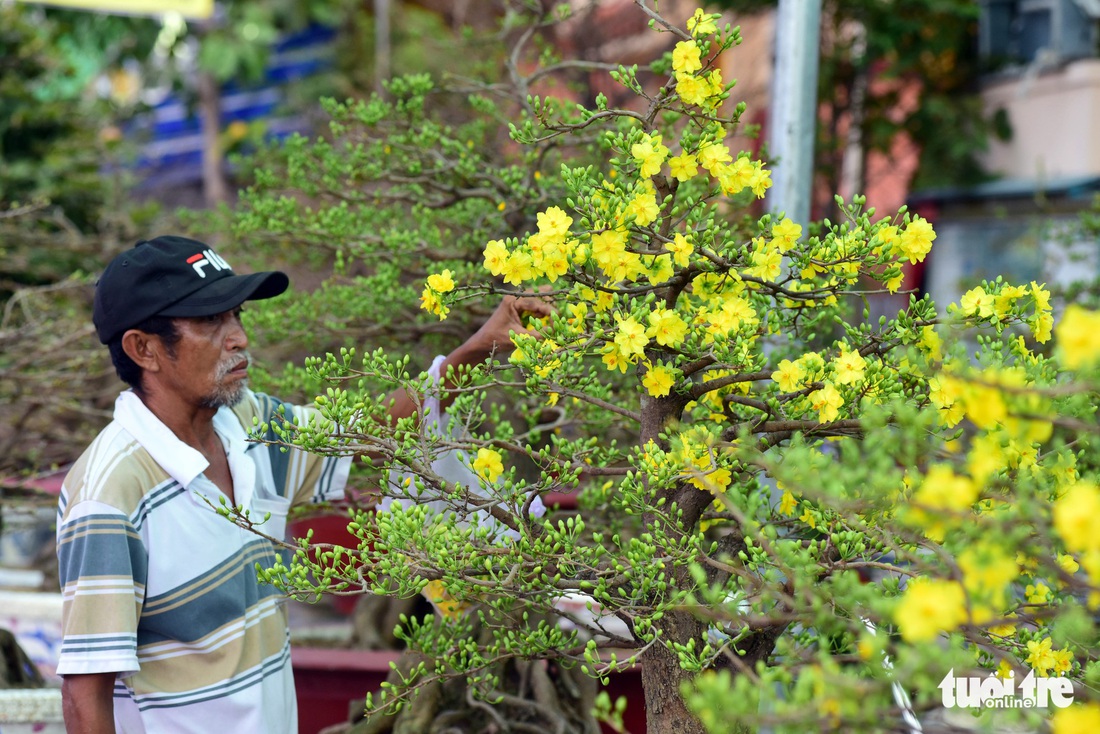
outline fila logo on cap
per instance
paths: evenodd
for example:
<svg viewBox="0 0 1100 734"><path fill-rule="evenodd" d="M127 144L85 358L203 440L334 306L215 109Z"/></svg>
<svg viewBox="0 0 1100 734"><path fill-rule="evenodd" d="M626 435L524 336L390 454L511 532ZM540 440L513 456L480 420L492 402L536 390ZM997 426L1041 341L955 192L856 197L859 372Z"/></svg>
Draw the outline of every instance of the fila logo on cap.
<svg viewBox="0 0 1100 734"><path fill-rule="evenodd" d="M186 262L191 264L200 277L206 278L206 274L202 269L206 266L211 266L217 271L231 269L230 265L216 253L213 250L207 249L202 252L189 257Z"/></svg>

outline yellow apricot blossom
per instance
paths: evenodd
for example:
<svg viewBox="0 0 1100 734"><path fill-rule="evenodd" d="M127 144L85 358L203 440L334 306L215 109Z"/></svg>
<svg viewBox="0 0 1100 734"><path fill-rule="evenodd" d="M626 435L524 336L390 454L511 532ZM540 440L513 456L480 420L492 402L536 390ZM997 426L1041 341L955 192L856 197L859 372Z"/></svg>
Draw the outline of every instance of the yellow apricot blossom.
<svg viewBox="0 0 1100 734"><path fill-rule="evenodd" d="M502 458L499 452L492 449L484 448L479 448L477 456L472 465L472 469L481 477L490 483L496 482L502 473L503 469Z"/></svg>
<svg viewBox="0 0 1100 734"><path fill-rule="evenodd" d="M568 232L573 220L565 211L556 206L551 206L544 212L537 213L537 224L539 232L546 235L564 237Z"/></svg>
<svg viewBox="0 0 1100 734"><path fill-rule="evenodd" d="M899 252L903 257L907 257L912 265L923 260L930 250L933 242L937 236L931 224L925 219L918 217L914 217L899 236L897 246Z"/></svg>
<svg viewBox="0 0 1100 734"><path fill-rule="evenodd" d="M778 248L767 246L759 246L753 253L751 257L752 266L744 271L750 276L769 281L776 281L781 276L782 254ZM754 244L764 245L761 239L754 239Z"/></svg>
<svg viewBox="0 0 1100 734"><path fill-rule="evenodd" d="M705 13L701 8L696 8L694 14L687 22L687 29L695 36L703 36L713 34L717 32L717 27L714 15Z"/></svg>
<svg viewBox="0 0 1100 734"><path fill-rule="evenodd" d="M688 266L690 261L690 256L694 251L694 245L682 233L676 233L673 238L672 242L666 244L666 248L672 253L673 260L677 266L684 267Z"/></svg>
<svg viewBox="0 0 1100 734"><path fill-rule="evenodd" d="M1075 553L1100 550L1100 490L1096 485L1089 482L1080 482L1069 487L1063 495L1055 501L1052 514L1055 529L1069 551Z"/></svg>
<svg viewBox="0 0 1100 734"><path fill-rule="evenodd" d="M697 155L698 163L710 172L712 176L718 178L721 172L723 166L733 161L729 148L721 142L715 141L701 146Z"/></svg>
<svg viewBox="0 0 1100 734"><path fill-rule="evenodd" d="M804 370L799 363L784 359L779 364L777 370L772 373L771 377L773 381L777 383L780 389L784 392L793 392L801 388L804 380L805 374Z"/></svg>
<svg viewBox="0 0 1100 734"><path fill-rule="evenodd" d="M682 342L687 332L688 326L677 312L669 309L659 308L651 312L648 317L650 325L647 335L655 339L660 346L676 347Z"/></svg>
<svg viewBox="0 0 1100 734"><path fill-rule="evenodd" d="M449 308L443 305L437 292L433 290L429 287L425 287L421 296L421 309L428 311L428 312L439 316L440 320L444 320L449 312Z"/></svg>
<svg viewBox="0 0 1100 734"><path fill-rule="evenodd" d="M616 315L618 322L618 330L614 341L623 355L629 358L642 355L648 343L645 328L631 316L624 319Z"/></svg>
<svg viewBox="0 0 1100 734"><path fill-rule="evenodd" d="M670 152L668 148L662 144L662 139L660 135L644 135L641 141L631 146L631 153L634 159L639 163L639 174L647 179L659 173L662 165Z"/></svg>
<svg viewBox="0 0 1100 734"><path fill-rule="evenodd" d="M609 371L619 370L621 373L625 373L632 362L627 356L622 353L616 343L610 341L603 349L602 361Z"/></svg>
<svg viewBox="0 0 1100 734"><path fill-rule="evenodd" d="M818 412L820 423L826 423L831 422L837 419L839 415L839 410L844 404L843 398L831 382L825 381L822 388L811 393L808 397L812 409Z"/></svg>
<svg viewBox="0 0 1100 734"><path fill-rule="evenodd" d="M650 186L648 189L644 189L635 196L627 206L627 213L634 216L636 225L645 226L656 220L660 213L660 209L656 199L656 193Z"/></svg>
<svg viewBox="0 0 1100 734"><path fill-rule="evenodd" d="M945 464L935 464L930 467L913 497L914 503L935 510L946 510L960 512L969 509L978 498L979 489L969 477L956 474L952 468Z"/></svg>
<svg viewBox="0 0 1100 734"><path fill-rule="evenodd" d="M1041 640L1032 640L1027 642L1028 655L1024 660L1039 676L1046 676L1056 663L1056 659L1052 647L1052 642L1049 637Z"/></svg>
<svg viewBox="0 0 1100 734"><path fill-rule="evenodd" d="M682 101L688 104L701 106L706 104L710 93L710 86L705 80L690 74L676 74L676 89Z"/></svg>
<svg viewBox="0 0 1100 734"><path fill-rule="evenodd" d="M964 294L960 301L960 306L964 315L976 315L980 318L990 318L994 313L995 300L993 296L986 292L983 286L978 286L971 289Z"/></svg>
<svg viewBox="0 0 1100 734"><path fill-rule="evenodd" d="M1084 703L1061 709L1056 709L1050 723L1051 734L1094 734L1100 731L1100 704L1094 703Z"/></svg>
<svg viewBox="0 0 1100 734"><path fill-rule="evenodd" d="M863 356L856 350L842 350L839 356L834 360L835 378L838 383L843 385L856 384L863 382L867 363Z"/></svg>
<svg viewBox="0 0 1100 734"><path fill-rule="evenodd" d="M1067 307L1063 316L1055 329L1055 336L1057 340L1057 353L1063 365L1069 369L1074 370L1094 365L1100 358L1100 313L1084 309L1074 303Z"/></svg>
<svg viewBox="0 0 1100 734"><path fill-rule="evenodd" d="M777 244L780 252L785 253L790 250L802 235L802 226L794 222L788 218L785 217L772 227L772 231L773 243Z"/></svg>
<svg viewBox="0 0 1100 734"><path fill-rule="evenodd" d="M684 152L679 155L671 158L668 160L670 172L674 178L681 182L689 180L698 174L698 163L694 155Z"/></svg>
<svg viewBox="0 0 1100 734"><path fill-rule="evenodd" d="M484 267L494 276L500 276L503 272L505 264L509 256L509 252L504 244L501 240L493 240L487 243L484 252Z"/></svg>
<svg viewBox="0 0 1100 734"><path fill-rule="evenodd" d="M427 286L437 293L444 293L452 291L455 286L453 279L451 270L445 268L441 273L429 275L427 279Z"/></svg>
<svg viewBox="0 0 1100 734"><path fill-rule="evenodd" d="M931 641L942 632L950 632L966 621L965 595L962 587L956 582L937 579L918 578L909 583L900 601L894 611L894 620L904 640L911 643Z"/></svg>
<svg viewBox="0 0 1100 734"><path fill-rule="evenodd" d="M678 42L674 48L672 56L673 70L678 74L688 74L696 72L702 69L701 56L701 50L695 40Z"/></svg>
<svg viewBox="0 0 1100 734"><path fill-rule="evenodd" d="M648 369L642 381L643 385L647 390L648 394L653 397L664 397L668 395L672 387L675 383L676 375L676 371L671 367L664 365L657 365Z"/></svg>
<svg viewBox="0 0 1100 734"><path fill-rule="evenodd" d="M797 506L797 501L794 495L789 490L785 490L782 495L778 506L778 509L780 513L786 516L791 516L793 513Z"/></svg>
<svg viewBox="0 0 1100 734"><path fill-rule="evenodd" d="M533 279L538 276L533 266L533 259L529 253L517 250L511 253L506 260L501 270L505 283L520 286L524 281Z"/></svg>

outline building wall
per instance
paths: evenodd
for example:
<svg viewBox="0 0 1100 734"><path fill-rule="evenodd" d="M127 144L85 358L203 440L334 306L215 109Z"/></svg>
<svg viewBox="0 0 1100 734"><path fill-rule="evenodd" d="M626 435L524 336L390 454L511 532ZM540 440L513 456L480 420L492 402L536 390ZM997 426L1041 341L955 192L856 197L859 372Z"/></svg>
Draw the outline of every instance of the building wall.
<svg viewBox="0 0 1100 734"><path fill-rule="evenodd" d="M984 162L990 172L1009 178L1033 180L1040 182L1070 176L1100 174L1100 59L1082 59L1045 72L1026 72L1017 77L987 83L982 94L987 111L991 113L1003 109L1007 114L1013 133L1008 142L993 142Z"/></svg>

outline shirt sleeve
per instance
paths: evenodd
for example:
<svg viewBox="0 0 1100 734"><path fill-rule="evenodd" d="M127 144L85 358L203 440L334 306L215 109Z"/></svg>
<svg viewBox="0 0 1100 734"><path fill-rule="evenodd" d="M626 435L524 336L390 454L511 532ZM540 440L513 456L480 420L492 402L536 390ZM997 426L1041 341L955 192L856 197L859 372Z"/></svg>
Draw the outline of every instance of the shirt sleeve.
<svg viewBox="0 0 1100 734"><path fill-rule="evenodd" d="M62 622L63 636L57 669L59 675L114 672L129 673L139 670L137 654L137 630L145 593L148 555L142 539L128 516L117 509L100 502L87 500L69 506L58 527L58 551L60 583L63 600Z"/></svg>
<svg viewBox="0 0 1100 734"><path fill-rule="evenodd" d="M287 448L276 445L266 445L273 479L280 496L291 498L293 506L339 500L343 498L353 456L322 456L295 448ZM280 419L304 425L318 412L316 408L295 405L261 393L254 393L261 421L271 424ZM278 436L270 428L266 438L278 441Z"/></svg>

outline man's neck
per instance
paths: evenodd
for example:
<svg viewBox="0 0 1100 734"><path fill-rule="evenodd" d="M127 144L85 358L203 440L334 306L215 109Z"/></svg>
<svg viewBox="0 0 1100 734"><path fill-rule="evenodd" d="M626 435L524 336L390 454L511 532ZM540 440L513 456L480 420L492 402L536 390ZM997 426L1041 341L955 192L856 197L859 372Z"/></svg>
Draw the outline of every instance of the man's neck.
<svg viewBox="0 0 1100 734"><path fill-rule="evenodd" d="M172 431L179 440L204 454L213 446L221 447L213 426L213 419L218 409L193 405L174 394L164 391L135 389L134 392L147 408L167 427Z"/></svg>

